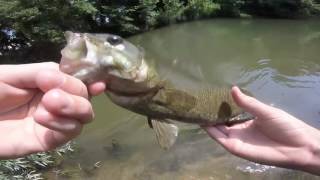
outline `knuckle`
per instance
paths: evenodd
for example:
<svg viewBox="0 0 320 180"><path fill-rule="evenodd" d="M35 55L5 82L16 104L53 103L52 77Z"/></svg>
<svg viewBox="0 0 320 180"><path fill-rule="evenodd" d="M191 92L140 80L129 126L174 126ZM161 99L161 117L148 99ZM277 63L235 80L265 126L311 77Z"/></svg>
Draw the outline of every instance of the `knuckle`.
<svg viewBox="0 0 320 180"><path fill-rule="evenodd" d="M41 90L46 91L47 91L53 88L59 87L65 80L64 76L59 71L51 69L43 69L38 72L36 79L38 85Z"/></svg>
<svg viewBox="0 0 320 180"><path fill-rule="evenodd" d="M53 111L62 111L69 108L69 107L71 103L70 97L66 96L65 92L59 89L52 89L45 94L43 98L43 102L47 108L48 107Z"/></svg>

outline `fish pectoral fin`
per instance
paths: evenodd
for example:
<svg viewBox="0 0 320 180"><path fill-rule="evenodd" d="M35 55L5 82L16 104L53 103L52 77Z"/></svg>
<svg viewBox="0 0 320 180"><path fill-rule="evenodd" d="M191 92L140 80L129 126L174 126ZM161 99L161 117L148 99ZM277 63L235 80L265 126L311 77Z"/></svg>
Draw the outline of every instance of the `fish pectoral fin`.
<svg viewBox="0 0 320 180"><path fill-rule="evenodd" d="M231 118L232 112L230 105L226 102L222 102L219 108L218 114L218 118L221 119Z"/></svg>
<svg viewBox="0 0 320 180"><path fill-rule="evenodd" d="M172 123L167 120L159 119L151 119L151 123L156 135L157 140L161 148L165 149L166 150L170 148L175 142L177 138L178 134L178 127Z"/></svg>

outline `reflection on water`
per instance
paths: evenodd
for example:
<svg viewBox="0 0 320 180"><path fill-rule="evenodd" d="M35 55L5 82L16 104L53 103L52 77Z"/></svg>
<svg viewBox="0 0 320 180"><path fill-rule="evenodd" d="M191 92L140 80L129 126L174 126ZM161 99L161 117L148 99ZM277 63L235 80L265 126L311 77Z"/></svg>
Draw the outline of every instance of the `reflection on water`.
<svg viewBox="0 0 320 180"><path fill-rule="evenodd" d="M214 86L237 84L249 90L259 99L264 102L281 108L289 112L316 127L320 127L320 54L319 50L320 40L320 21L265 20L210 20L177 25L137 36L130 40L144 48L148 60L156 64L163 77L169 78L178 85L185 88L197 88L207 84ZM240 159L231 155L224 150L196 126L183 124L177 144L171 149L167 151L161 150L155 141L154 135L146 122L146 118L124 110L110 103L104 95L94 99L97 120L84 130L85 131L77 141L80 147L79 151L74 157L69 159L61 168L69 167L71 171L78 172L74 179L146 179L150 180L165 179L286 179L318 179L313 176L304 173L256 164Z"/></svg>

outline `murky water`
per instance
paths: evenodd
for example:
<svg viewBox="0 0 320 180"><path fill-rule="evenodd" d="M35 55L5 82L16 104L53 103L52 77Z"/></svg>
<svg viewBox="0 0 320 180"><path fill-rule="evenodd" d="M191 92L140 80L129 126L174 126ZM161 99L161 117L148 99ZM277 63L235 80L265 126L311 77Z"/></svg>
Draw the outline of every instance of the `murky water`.
<svg viewBox="0 0 320 180"><path fill-rule="evenodd" d="M169 78L177 84L186 87L200 87L206 84L216 86L236 84L251 91L255 97L264 102L283 109L302 119L308 123L318 128L320 127L320 21L260 20L238 20L220 19L176 25L137 36L130 39L134 43L143 47L149 60L154 62L163 76ZM96 112L96 120L86 128L83 134L76 140L81 149L60 168L71 171L68 172L78 172L74 179L145 179L149 180L168 179L204 179L208 180L223 179L317 179L317 177L304 173L251 163L236 157L228 153L196 126L183 124L178 141L171 150L163 151L158 147L153 133L146 123L146 118L124 110L114 105L104 95L93 99ZM65 177L70 178L70 174L66 172Z"/></svg>

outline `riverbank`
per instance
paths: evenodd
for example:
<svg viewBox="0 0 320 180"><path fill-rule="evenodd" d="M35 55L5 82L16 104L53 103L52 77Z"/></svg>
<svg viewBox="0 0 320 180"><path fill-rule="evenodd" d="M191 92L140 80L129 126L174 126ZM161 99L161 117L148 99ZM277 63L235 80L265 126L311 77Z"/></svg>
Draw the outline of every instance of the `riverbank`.
<svg viewBox="0 0 320 180"><path fill-rule="evenodd" d="M95 0L89 1L85 0L69 1L39 1L34 0L26 1L18 0L14 2L8 1L1 1L0 14L0 30L2 30L2 36L0 33L0 52L2 45L8 47L15 43L23 43L22 40L27 41L32 44L45 41L60 43L64 41L63 32L68 30L84 32L107 33L111 33L126 37L168 25L196 20L223 17L242 18L240 17L253 18L259 17L268 18L287 18L294 19L314 17L319 17L320 13L320 0L259 0L261 1L234 0L138 0L129 1L121 0L99 1ZM14 35L6 36L5 29L14 30Z"/></svg>

